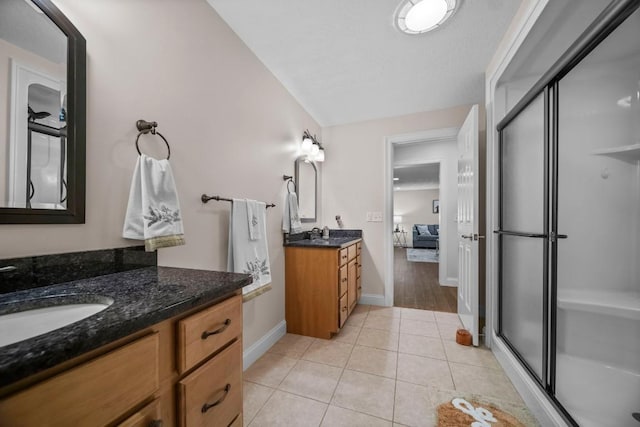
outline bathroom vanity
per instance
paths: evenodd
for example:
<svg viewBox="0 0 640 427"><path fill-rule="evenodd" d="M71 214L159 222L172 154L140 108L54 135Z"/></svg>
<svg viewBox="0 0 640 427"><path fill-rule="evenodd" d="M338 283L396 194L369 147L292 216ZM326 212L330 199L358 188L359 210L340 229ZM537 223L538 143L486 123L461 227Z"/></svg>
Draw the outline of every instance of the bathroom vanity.
<svg viewBox="0 0 640 427"><path fill-rule="evenodd" d="M355 306L361 295L362 249L361 231L349 230L332 231L329 240L304 238L285 241L285 277L286 283L285 300L285 313L287 324L287 331L291 333L328 339L342 328Z"/></svg>
<svg viewBox="0 0 640 427"><path fill-rule="evenodd" d="M122 426L242 426L242 303L241 288L251 282L250 275L153 266L0 295L0 314L36 301L57 305L101 298L114 301L108 308L81 321L22 341L0 347L0 425L23 426L117 425Z"/></svg>

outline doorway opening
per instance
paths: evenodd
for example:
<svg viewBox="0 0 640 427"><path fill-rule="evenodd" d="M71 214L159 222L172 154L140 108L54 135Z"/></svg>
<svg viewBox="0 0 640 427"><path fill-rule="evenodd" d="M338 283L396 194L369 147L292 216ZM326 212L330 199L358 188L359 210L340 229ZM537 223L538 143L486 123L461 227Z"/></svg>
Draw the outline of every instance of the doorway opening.
<svg viewBox="0 0 640 427"><path fill-rule="evenodd" d="M394 306L453 313L457 312L457 296L455 287L441 286L439 278L440 254L440 185L441 161L426 163L408 164L400 159L414 158L417 152L431 153L435 149L426 142L394 146L393 190L394 280ZM411 151L407 157L405 151Z"/></svg>
<svg viewBox="0 0 640 427"><path fill-rule="evenodd" d="M455 221L457 198L457 127L397 136L387 138L387 163L388 169L387 190L387 218L394 218L388 223L387 270L385 297L387 305L453 313L457 312L457 247L455 241Z"/></svg>

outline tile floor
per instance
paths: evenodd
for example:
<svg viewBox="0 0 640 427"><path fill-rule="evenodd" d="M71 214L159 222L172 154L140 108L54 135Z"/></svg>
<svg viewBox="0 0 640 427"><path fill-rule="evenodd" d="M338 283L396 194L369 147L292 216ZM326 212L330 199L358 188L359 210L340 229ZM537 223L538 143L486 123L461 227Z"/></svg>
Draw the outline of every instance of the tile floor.
<svg viewBox="0 0 640 427"><path fill-rule="evenodd" d="M516 416L527 426L538 426L490 350L460 346L455 343L455 331L460 325L456 314L392 307L381 307L358 305L339 334L330 340L287 334L244 373L244 426L434 426L436 406L457 396L485 403L492 403Z"/></svg>

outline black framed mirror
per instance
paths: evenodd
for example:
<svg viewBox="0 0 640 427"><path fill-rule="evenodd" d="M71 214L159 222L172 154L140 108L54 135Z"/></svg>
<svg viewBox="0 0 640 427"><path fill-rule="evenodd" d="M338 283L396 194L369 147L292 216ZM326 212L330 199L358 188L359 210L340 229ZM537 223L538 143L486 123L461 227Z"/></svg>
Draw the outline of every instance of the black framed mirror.
<svg viewBox="0 0 640 427"><path fill-rule="evenodd" d="M0 160L0 224L24 224L85 223L86 125L86 41L77 29L50 0L1 0L0 5L0 98L7 97L0 100Z"/></svg>
<svg viewBox="0 0 640 427"><path fill-rule="evenodd" d="M317 168L313 161L307 160L307 156L302 156L295 160L295 179L297 191L298 203L298 212L300 220L302 223L316 222L317 218Z"/></svg>

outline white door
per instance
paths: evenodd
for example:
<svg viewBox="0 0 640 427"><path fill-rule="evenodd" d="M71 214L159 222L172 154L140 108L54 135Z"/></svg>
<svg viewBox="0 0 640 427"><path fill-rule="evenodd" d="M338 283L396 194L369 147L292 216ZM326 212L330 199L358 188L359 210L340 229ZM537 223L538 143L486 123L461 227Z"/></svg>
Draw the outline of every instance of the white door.
<svg viewBox="0 0 640 427"><path fill-rule="evenodd" d="M464 326L472 335L474 347L478 345L479 327L479 244L478 240L479 180L478 140L478 106L474 105L468 115L457 136L458 146L458 185L457 228L459 261L458 276L458 314Z"/></svg>

